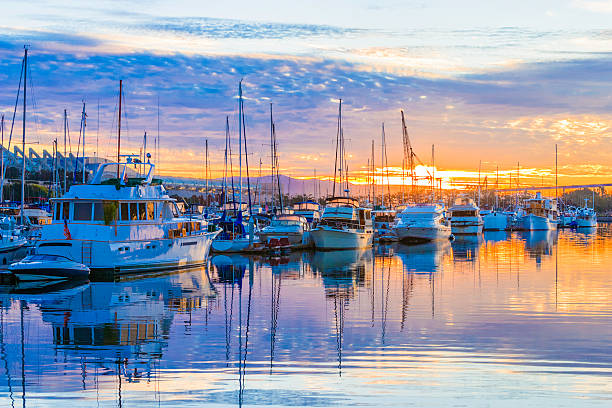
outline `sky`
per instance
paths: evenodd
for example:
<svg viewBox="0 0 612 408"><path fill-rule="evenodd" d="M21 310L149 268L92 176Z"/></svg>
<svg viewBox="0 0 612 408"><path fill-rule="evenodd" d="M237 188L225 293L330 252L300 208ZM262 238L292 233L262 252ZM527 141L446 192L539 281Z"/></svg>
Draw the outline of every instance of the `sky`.
<svg viewBox="0 0 612 408"><path fill-rule="evenodd" d="M162 175L204 177L204 139L209 140L212 177L222 176L226 115L237 153L237 88L243 79L250 171L258 175L260 159L265 170L269 165L269 103L273 104L282 173L295 177L327 176L333 173L338 99L343 99L343 120L350 175L357 180L365 177L372 139L375 143L375 164L381 169L381 129L384 122L388 164L397 182L403 160L400 110L404 110L411 142L422 165L431 165L434 144L436 172L448 182L478 178L478 170L492 182L499 167L502 186L520 168L521 184L554 185L555 143L558 147L559 184L608 182L611 168L612 79L612 1L582 0L556 1L398 1L218 2L178 0L173 2L100 0L87 6L82 2L32 0L28 2L5 0L0 28L0 110L10 119L13 113L24 44L30 48L28 141L38 150L49 148L56 137L62 150L62 113L69 111L70 149L76 151L83 101L87 109L86 152L110 158L115 155L118 83L123 78L125 103L122 136L122 153L138 153L146 130L150 146L158 131L158 102L160 145L158 168Z"/></svg>

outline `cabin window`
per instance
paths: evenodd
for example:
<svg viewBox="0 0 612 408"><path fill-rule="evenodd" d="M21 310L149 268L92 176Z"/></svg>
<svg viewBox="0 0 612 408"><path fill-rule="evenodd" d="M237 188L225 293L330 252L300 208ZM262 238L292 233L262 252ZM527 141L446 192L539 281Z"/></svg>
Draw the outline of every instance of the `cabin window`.
<svg viewBox="0 0 612 408"><path fill-rule="evenodd" d="M73 219L76 221L91 221L92 213L92 202L87 203L75 202L74 205L74 214Z"/></svg>
<svg viewBox="0 0 612 408"><path fill-rule="evenodd" d="M136 203L130 203L130 217L132 221L134 221L138 219L138 204Z"/></svg>
<svg viewBox="0 0 612 408"><path fill-rule="evenodd" d="M70 203L68 202L64 202L63 205L63 218L64 220L68 220L69 219L69 215Z"/></svg>
<svg viewBox="0 0 612 408"><path fill-rule="evenodd" d="M121 221L128 221L130 220L129 213L129 203L121 203Z"/></svg>
<svg viewBox="0 0 612 408"><path fill-rule="evenodd" d="M146 220L146 203L138 203L139 213L138 211L139 219L140 220Z"/></svg>
<svg viewBox="0 0 612 408"><path fill-rule="evenodd" d="M150 220L154 220L155 218L155 203L153 202L148 202L146 203L147 209L147 219Z"/></svg>
<svg viewBox="0 0 612 408"><path fill-rule="evenodd" d="M104 206L102 202L98 202L94 203L94 221L104 221Z"/></svg>
<svg viewBox="0 0 612 408"><path fill-rule="evenodd" d="M365 214L365 218L366 220L370 220L371 218L371 212L369 211L368 210Z"/></svg>
<svg viewBox="0 0 612 408"><path fill-rule="evenodd" d="M62 208L62 204L61 202L57 202L55 205L55 220L61 220L61 216L62 212L61 210Z"/></svg>

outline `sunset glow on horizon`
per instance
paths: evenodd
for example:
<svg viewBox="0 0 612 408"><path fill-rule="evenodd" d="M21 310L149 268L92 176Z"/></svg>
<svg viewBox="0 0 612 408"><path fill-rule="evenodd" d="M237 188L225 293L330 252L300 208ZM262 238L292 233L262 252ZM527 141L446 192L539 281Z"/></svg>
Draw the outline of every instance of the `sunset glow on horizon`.
<svg viewBox="0 0 612 408"><path fill-rule="evenodd" d="M265 14L245 1L234 7L179 1L174 8L157 1L142 1L130 11L117 12L114 1L103 0L96 9L77 7L67 0L51 6L42 0L24 4L11 0L0 41L3 88L0 109L9 120L12 116L23 46L29 43L32 96L27 137L35 150L50 149L53 139L62 140L62 109L68 109L71 132L70 149L75 150L82 101L86 101L88 118L86 154L115 158L118 81L123 78L125 97L122 145L126 152L139 153L145 130L152 140L160 133L159 175L194 178L204 178L204 141L208 138L212 178L222 177L224 166L224 118L229 115L234 153L237 149L237 83L243 78L248 141L250 176L258 175L260 160L264 176L269 162L269 106L273 102L281 173L296 178L332 178L338 98L343 98L343 119L350 178L355 184L365 184L372 140L375 145L376 184L387 184L387 170L381 170L381 124L385 124L390 185L401 185L402 141L400 110L404 110L413 150L423 161L417 171L422 178L431 164L431 147L435 146L436 178L441 178L443 187L477 183L480 168L480 181L507 187L518 172L520 186L554 185L555 149L558 145L558 177L560 185L610 182L612 154L612 95L610 54L612 38L604 26L612 10L592 2L572 1L537 4L521 26L509 25L506 17L516 14L510 6L482 7L478 21L488 21L491 26L477 27L461 7L451 2L388 4L351 3L353 16L345 18L343 4L325 5L328 15L311 12L314 8L301 5L303 21L296 21L296 11L280 5L273 14Z"/></svg>

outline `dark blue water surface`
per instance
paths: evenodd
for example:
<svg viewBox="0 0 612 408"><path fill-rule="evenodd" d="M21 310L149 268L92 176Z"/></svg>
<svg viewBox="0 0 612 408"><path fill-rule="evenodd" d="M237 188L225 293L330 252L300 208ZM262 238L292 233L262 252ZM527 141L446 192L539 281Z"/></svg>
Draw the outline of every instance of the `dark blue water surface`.
<svg viewBox="0 0 612 408"><path fill-rule="evenodd" d="M275 259L238 256L213 256L207 269L58 288L4 287L0 299L0 406L72 407L109 406L141 407L160 406L268 406L279 407L376 406L450 406L475 407L612 406L612 228L604 223L597 230L519 233L486 233L484 237L412 246L400 245L380 246L364 251L302 252Z"/></svg>

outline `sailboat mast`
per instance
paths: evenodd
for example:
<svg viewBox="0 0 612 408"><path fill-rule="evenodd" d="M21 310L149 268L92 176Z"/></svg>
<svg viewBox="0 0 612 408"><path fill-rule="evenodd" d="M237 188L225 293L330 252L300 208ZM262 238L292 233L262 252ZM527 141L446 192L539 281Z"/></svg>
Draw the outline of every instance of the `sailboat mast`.
<svg viewBox="0 0 612 408"><path fill-rule="evenodd" d="M371 182L372 196L372 203L374 207L376 204L376 197L375 176L375 159L374 144L374 140L372 140L371 145L371 164L372 178Z"/></svg>
<svg viewBox="0 0 612 408"><path fill-rule="evenodd" d="M0 122L1 134L0 159L1 164L0 165L0 176L1 180L0 185L0 204L3 200L3 195L4 173L4 114L2 114L0 119L1 123Z"/></svg>
<svg viewBox="0 0 612 408"><path fill-rule="evenodd" d="M381 207L384 207L385 202L384 185L384 167L385 163L384 159L385 147L384 126L383 124L383 129L381 133L381 167L382 171L381 176Z"/></svg>
<svg viewBox="0 0 612 408"><path fill-rule="evenodd" d="M436 197L435 196L435 147L433 143L432 145L432 185L431 183L432 191L432 203L435 202Z"/></svg>
<svg viewBox="0 0 612 408"><path fill-rule="evenodd" d="M82 118L82 122L83 152L83 164L82 175L82 179L83 185L85 182L85 175L86 171L85 166L85 158L86 160L85 151L85 132L87 123L86 120L87 115L86 114L86 105L84 101L83 103Z"/></svg>
<svg viewBox="0 0 612 408"><path fill-rule="evenodd" d="M555 198L558 199L558 155L557 144L555 144Z"/></svg>
<svg viewBox="0 0 612 408"><path fill-rule="evenodd" d="M209 192L209 184L208 178L209 180L208 173L208 139L206 139L205 142L205 179L206 185L205 189L206 193L206 203L208 206Z"/></svg>
<svg viewBox="0 0 612 408"><path fill-rule="evenodd" d="M242 107L242 79L239 84L239 201L240 211L242 211L242 114L243 116Z"/></svg>
<svg viewBox="0 0 612 408"><path fill-rule="evenodd" d="M26 160L25 146L26 130L26 100L27 78L27 64L28 50L27 45L24 49L24 82L23 105L23 116L22 127L23 131L22 136L22 159L23 157L22 166L21 195L21 210L20 208L21 224L23 227L24 223L24 211L25 189L25 182Z"/></svg>
<svg viewBox="0 0 612 408"><path fill-rule="evenodd" d="M64 161L63 165L64 169L64 187L63 192L66 193L67 189L67 157L67 111L68 110L64 109Z"/></svg>
<svg viewBox="0 0 612 408"><path fill-rule="evenodd" d="M120 168L119 164L120 162L121 134L121 127L122 105L122 80L120 80L119 85L119 93L118 116L118 127L117 150L117 180L119 177Z"/></svg>
<svg viewBox="0 0 612 408"><path fill-rule="evenodd" d="M270 138L271 172L271 206L274 207L274 195L275 187L274 189L275 177L275 163L274 142L274 138L273 133L274 135L273 112L273 105L274 104L270 103Z"/></svg>

